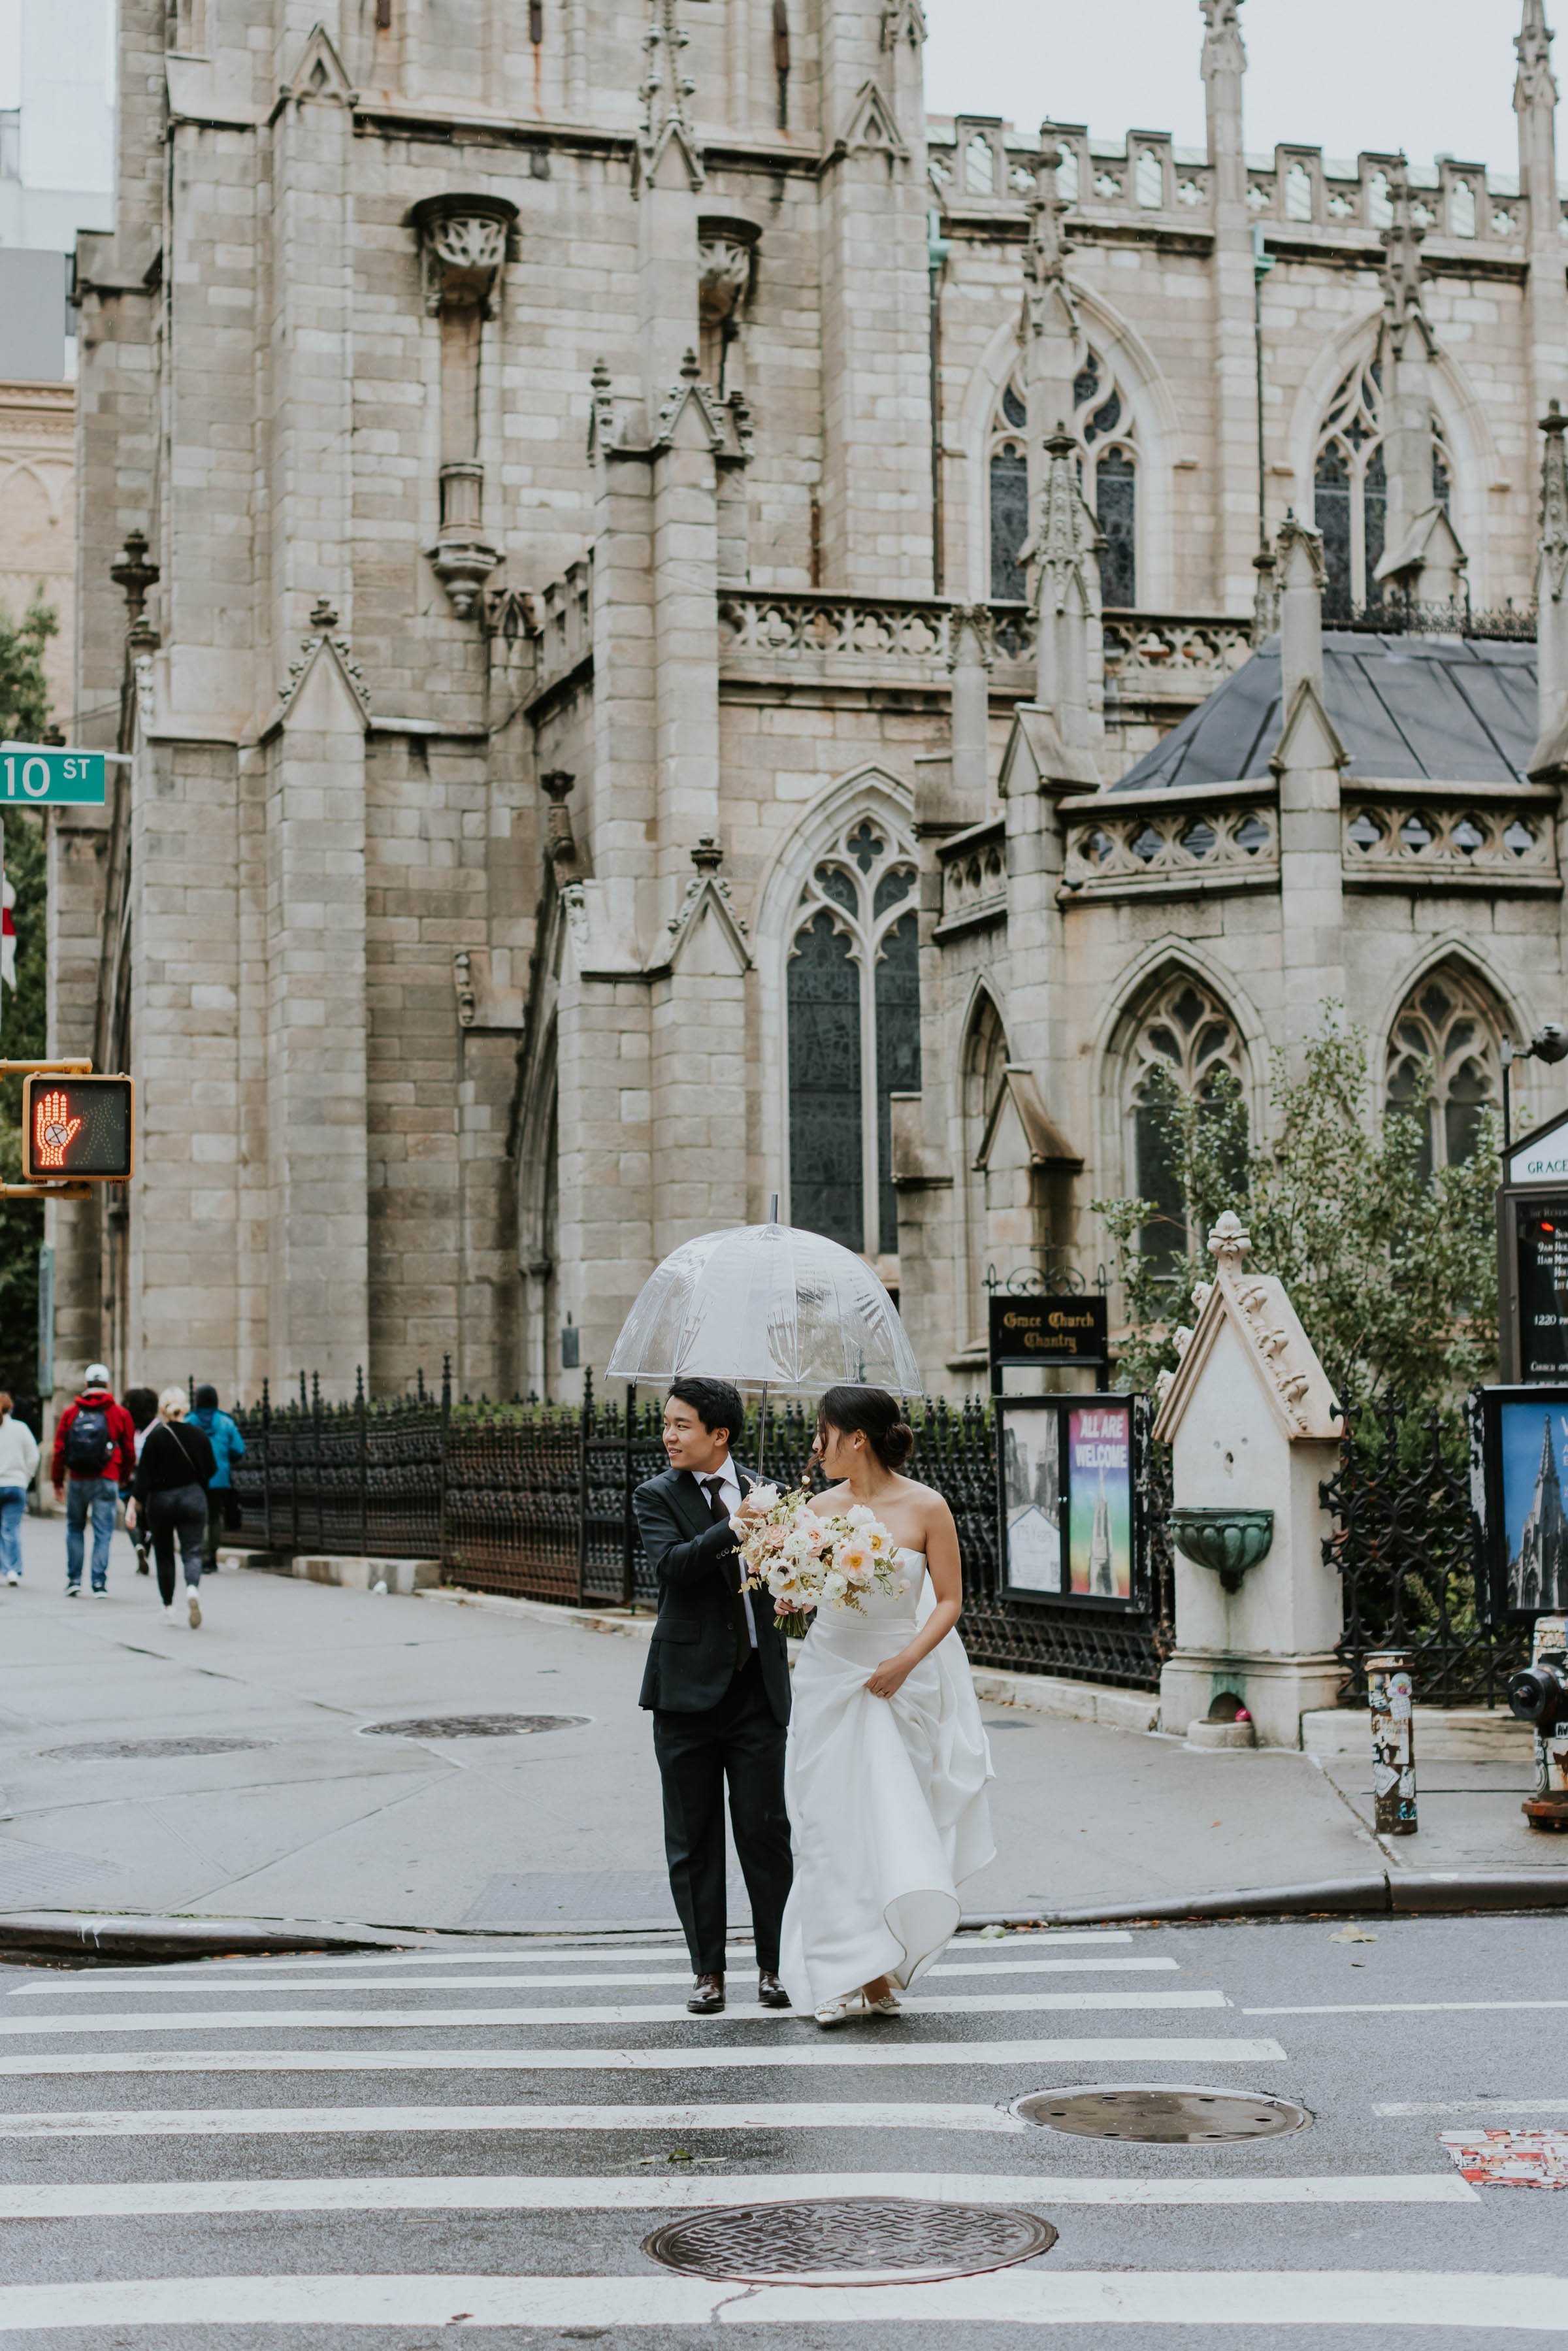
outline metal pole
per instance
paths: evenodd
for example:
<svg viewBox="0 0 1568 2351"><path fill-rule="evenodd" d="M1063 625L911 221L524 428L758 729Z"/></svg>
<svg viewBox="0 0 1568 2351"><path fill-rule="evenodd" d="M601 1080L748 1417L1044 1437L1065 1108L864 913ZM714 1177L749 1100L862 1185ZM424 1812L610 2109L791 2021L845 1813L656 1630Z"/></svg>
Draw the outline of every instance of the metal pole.
<svg viewBox="0 0 1568 2351"><path fill-rule="evenodd" d="M632 1499L634 1481L634 1446L636 1384L629 1384L626 1393L622 1511L622 1605L631 1607L634 1601L634 1520Z"/></svg>
<svg viewBox="0 0 1568 2351"><path fill-rule="evenodd" d="M592 1374L591 1365L584 1370L583 1396L580 1416L579 1513L577 1555L577 1605L585 1604L588 1541L588 1517L590 1495L589 1447L592 1413Z"/></svg>
<svg viewBox="0 0 1568 2351"><path fill-rule="evenodd" d="M1417 1833L1417 1819L1413 1726L1412 1653L1402 1649L1370 1653L1365 1658L1373 1740L1373 1777L1375 1832L1379 1834L1405 1835Z"/></svg>

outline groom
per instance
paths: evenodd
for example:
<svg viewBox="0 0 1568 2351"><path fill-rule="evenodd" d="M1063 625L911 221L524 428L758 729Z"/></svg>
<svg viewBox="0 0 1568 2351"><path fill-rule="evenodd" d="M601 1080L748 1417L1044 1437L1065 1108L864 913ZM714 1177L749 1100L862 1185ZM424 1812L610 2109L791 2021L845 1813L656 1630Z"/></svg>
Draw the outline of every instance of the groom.
<svg viewBox="0 0 1568 2351"><path fill-rule="evenodd" d="M747 1593L730 1519L753 1481L732 1463L729 1443L743 1426L742 1398L728 1382L683 1376L671 1384L662 1433L670 1468L637 1488L632 1504L644 1548L659 1581L659 1608L639 1703L653 1713L653 1742L663 1782L666 1855L673 1895L696 1976L686 2008L694 2014L715 2014L725 2009L726 1890L724 1803L727 1779L736 1846L750 1899L761 2004L780 2010L790 2004L778 1976L780 1921L791 1883L792 1861L784 1792L785 1729L790 1703L787 1649L766 1592Z"/></svg>

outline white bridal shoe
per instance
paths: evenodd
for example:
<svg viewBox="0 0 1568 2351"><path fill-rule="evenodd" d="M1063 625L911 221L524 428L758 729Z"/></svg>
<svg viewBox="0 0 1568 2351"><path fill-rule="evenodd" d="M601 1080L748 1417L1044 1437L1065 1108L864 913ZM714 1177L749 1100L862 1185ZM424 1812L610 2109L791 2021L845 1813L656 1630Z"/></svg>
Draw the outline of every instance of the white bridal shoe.
<svg viewBox="0 0 1568 2351"><path fill-rule="evenodd" d="M903 2004L894 1991L890 1989L874 2001L865 2000L866 2012L883 2015L898 2015L903 2013Z"/></svg>
<svg viewBox="0 0 1568 2351"><path fill-rule="evenodd" d="M816 2022L824 2028L837 2025L852 2015L869 2014L892 2016L903 2014L902 2003L891 1988L874 2001L868 1999L862 1988L819 2005L814 2012Z"/></svg>

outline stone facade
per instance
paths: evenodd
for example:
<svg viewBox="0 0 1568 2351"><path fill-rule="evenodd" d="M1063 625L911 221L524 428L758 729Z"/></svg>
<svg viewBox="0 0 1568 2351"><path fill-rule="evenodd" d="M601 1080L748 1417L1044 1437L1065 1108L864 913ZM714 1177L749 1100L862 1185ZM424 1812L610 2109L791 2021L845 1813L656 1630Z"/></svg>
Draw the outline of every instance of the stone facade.
<svg viewBox="0 0 1568 2351"><path fill-rule="evenodd" d="M319 1368L329 1393L395 1389L449 1353L461 1387L575 1393L656 1258L689 1233L783 1207L864 1248L896 1287L934 1387L979 1376L985 1270L1094 1269L1090 1199L1140 1179L1139 1090L1151 1066L1236 1070L1260 1119L1270 1046L1297 1047L1332 998L1364 1019L1396 1092L1421 1047L1438 1064L1437 1156L1497 1088L1499 1042L1560 1011L1564 948L1555 825L1568 648L1550 544L1538 709L1533 645L1461 679L1448 656L1481 625L1527 640L1536 587L1541 415L1568 387L1568 294L1548 30L1526 0L1517 57L1521 174L1245 148L1239 0L1200 0L1208 147L925 116L920 0L521 6L403 0L315 17L294 0L123 0L118 232L79 241L78 710L118 710L126 768L110 808L54 820L54 1041L141 1078L141 1176L129 1196L54 1211L60 1378L101 1353L121 1378L193 1371L246 1394ZM1399 722L1418 680L1462 702L1486 750L1458 774ZM1197 737L1186 778L1148 769L1180 721L1257 707L1250 744ZM1391 598L1436 637L1374 627ZM1376 647L1377 681L1340 645Z"/></svg>
<svg viewBox="0 0 1568 2351"><path fill-rule="evenodd" d="M53 710L62 724L71 716L74 662L74 386L0 381L0 603L16 621L39 589L59 621L59 633L49 641L44 663Z"/></svg>

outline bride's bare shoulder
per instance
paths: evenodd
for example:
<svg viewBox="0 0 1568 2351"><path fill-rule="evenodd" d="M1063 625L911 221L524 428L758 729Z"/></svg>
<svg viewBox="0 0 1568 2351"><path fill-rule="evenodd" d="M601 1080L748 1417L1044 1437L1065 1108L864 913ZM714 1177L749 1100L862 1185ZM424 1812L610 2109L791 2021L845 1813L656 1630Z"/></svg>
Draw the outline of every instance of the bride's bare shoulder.
<svg viewBox="0 0 1568 2351"><path fill-rule="evenodd" d="M847 1507L852 1499L846 1482L806 1496L806 1507L818 1515L831 1516Z"/></svg>

